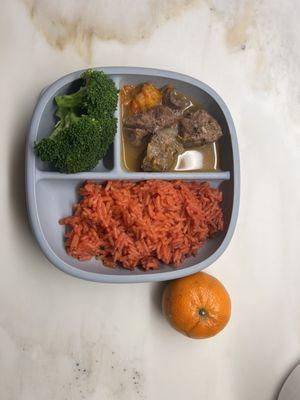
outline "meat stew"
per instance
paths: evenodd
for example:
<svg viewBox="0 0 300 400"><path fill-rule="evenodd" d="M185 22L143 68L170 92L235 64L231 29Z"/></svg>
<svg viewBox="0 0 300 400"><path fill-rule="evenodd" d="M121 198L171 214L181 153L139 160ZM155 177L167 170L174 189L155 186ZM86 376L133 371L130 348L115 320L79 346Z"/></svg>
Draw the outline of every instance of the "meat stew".
<svg viewBox="0 0 300 400"><path fill-rule="evenodd" d="M150 82L131 88L133 95L129 101L127 94L126 103L122 101L124 97L123 89L128 93L128 84L121 90L122 130L123 164L126 169L133 172L142 171L215 171L219 169L219 150L218 141L222 135L222 131L217 121L196 102L170 85L166 85L160 89L155 88ZM156 103L142 103L151 105L142 110L132 107L132 102L141 93L145 93L145 85L152 85ZM160 90L161 95L159 105L157 101L159 97L154 90Z"/></svg>

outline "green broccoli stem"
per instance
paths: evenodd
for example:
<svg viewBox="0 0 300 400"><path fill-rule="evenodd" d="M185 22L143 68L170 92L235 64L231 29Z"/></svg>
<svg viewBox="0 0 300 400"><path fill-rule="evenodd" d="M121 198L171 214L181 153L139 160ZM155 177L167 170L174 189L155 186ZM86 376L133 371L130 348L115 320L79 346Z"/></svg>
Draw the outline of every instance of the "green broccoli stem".
<svg viewBox="0 0 300 400"><path fill-rule="evenodd" d="M81 87L78 91L74 93L69 95L65 95L57 96L55 97L55 101L59 109L60 108L66 108L75 110L79 110L81 109L84 102L87 91L87 87Z"/></svg>
<svg viewBox="0 0 300 400"><path fill-rule="evenodd" d="M57 96L55 97L55 101L57 105L57 110L55 114L60 120L57 122L53 131L49 138L53 138L58 134L64 129L69 127L73 123L77 121L82 114L83 110L82 109L84 101L86 94L86 87L83 87L73 94Z"/></svg>
<svg viewBox="0 0 300 400"><path fill-rule="evenodd" d="M69 127L72 123L76 122L80 117L76 115L73 111L70 111L70 109L62 107L58 108L55 115L59 118L59 121L57 122L53 131L50 135L49 138L53 138L54 137L58 134L64 129Z"/></svg>

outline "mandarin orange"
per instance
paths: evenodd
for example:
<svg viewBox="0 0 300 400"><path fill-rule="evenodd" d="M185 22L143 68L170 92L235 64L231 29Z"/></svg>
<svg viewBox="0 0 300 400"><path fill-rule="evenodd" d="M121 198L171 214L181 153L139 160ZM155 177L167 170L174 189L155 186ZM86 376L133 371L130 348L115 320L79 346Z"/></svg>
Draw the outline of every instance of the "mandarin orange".
<svg viewBox="0 0 300 400"><path fill-rule="evenodd" d="M205 272L200 272L193 275L172 281L166 287L164 291L162 304L164 313L170 324L178 331L192 338L198 339L208 338L215 335L223 329L229 321L231 313L231 303L230 298L226 290L220 281Z"/></svg>

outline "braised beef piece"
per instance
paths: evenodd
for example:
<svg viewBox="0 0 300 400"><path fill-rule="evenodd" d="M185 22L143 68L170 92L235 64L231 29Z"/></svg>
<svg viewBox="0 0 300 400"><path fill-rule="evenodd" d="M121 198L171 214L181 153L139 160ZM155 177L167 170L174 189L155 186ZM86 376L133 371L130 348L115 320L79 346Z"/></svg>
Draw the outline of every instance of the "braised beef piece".
<svg viewBox="0 0 300 400"><path fill-rule="evenodd" d="M129 115L123 122L126 128L132 128L137 129L135 128L143 129L148 131L153 132L158 129L165 127L171 126L175 122L177 118L174 114L170 108L162 105L158 106L150 109L144 112L141 112Z"/></svg>
<svg viewBox="0 0 300 400"><path fill-rule="evenodd" d="M161 129L154 133L147 147L146 155L142 163L142 169L145 171L154 171L158 172L163 171L168 171L173 168L177 158L177 155L184 150L182 146L177 139L178 135L178 130L177 126L173 126L173 127Z"/></svg>
<svg viewBox="0 0 300 400"><path fill-rule="evenodd" d="M217 141L222 135L222 131L220 126L216 120L203 109L199 109L194 112L188 112L180 119L179 128L179 138L184 146L200 146Z"/></svg>
<svg viewBox="0 0 300 400"><path fill-rule="evenodd" d="M172 85L166 85L166 86L162 88L162 103L167 106L173 109L177 110L177 114L180 110L182 112L192 105L191 101L183 94L179 92L176 91Z"/></svg>
<svg viewBox="0 0 300 400"><path fill-rule="evenodd" d="M147 136L152 134L159 129L173 125L177 121L178 117L174 114L170 108L162 105L157 106L144 112L129 115L123 122L126 134L127 134L130 141L136 146L141 145L143 141Z"/></svg>

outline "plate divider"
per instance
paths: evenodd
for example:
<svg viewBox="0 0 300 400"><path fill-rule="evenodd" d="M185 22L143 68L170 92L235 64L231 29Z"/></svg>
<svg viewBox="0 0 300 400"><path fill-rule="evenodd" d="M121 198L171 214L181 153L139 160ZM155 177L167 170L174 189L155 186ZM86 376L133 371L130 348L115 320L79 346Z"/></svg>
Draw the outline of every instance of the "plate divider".
<svg viewBox="0 0 300 400"><path fill-rule="evenodd" d="M47 179L70 180L121 180L150 180L154 179L167 180L199 180L203 181L216 180L221 180L223 181L230 180L230 171L212 172L197 172L193 173L189 172L181 172L177 173L171 172L160 173L146 172L130 172L128 173L124 171L118 172L115 170L111 171L99 172L84 172L76 174L62 174L57 172L43 171L36 171L36 181Z"/></svg>

